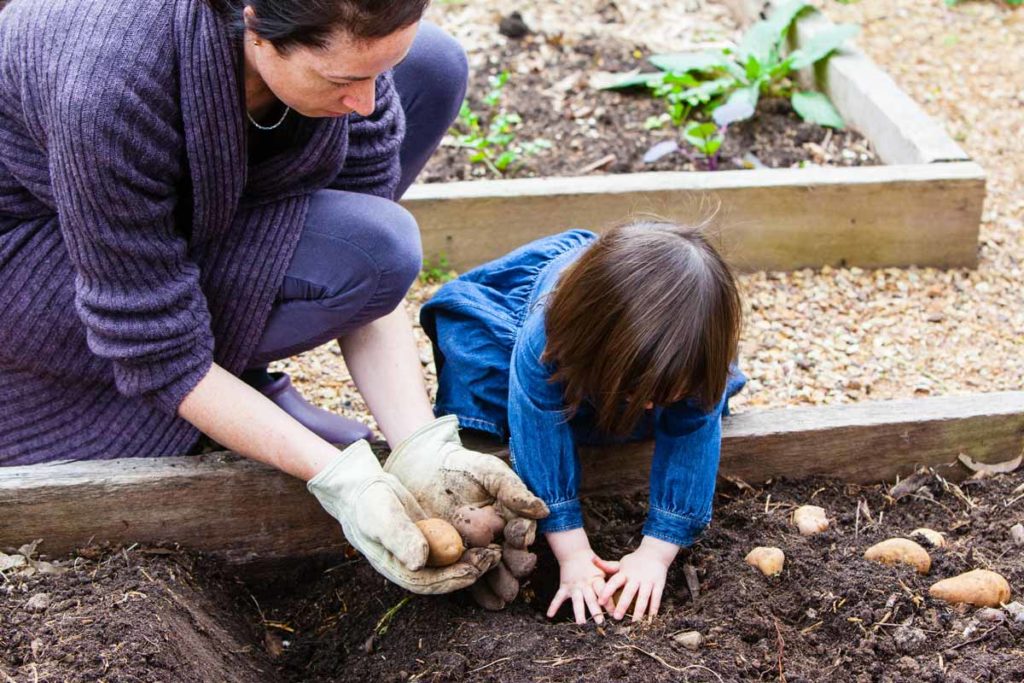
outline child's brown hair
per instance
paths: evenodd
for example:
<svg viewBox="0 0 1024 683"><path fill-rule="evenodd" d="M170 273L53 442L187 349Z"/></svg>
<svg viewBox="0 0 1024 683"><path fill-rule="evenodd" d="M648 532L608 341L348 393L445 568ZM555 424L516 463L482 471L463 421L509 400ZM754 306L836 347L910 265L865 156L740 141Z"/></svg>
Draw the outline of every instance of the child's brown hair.
<svg viewBox="0 0 1024 683"><path fill-rule="evenodd" d="M546 311L547 343L543 360L557 365L552 381L563 382L570 417L586 399L596 407L598 428L611 435L625 435L635 427L649 401L661 406L691 396L707 411L715 406L725 390L730 364L736 357L742 314L738 289L730 269L708 239L705 224L689 227L665 221L641 221L616 226L598 238L560 277Z"/></svg>

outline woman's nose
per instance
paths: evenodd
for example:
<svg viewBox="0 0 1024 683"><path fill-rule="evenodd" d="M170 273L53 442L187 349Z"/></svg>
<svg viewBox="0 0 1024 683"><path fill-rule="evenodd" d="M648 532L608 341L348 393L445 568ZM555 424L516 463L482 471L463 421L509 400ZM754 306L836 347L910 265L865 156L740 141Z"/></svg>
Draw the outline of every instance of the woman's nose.
<svg viewBox="0 0 1024 683"><path fill-rule="evenodd" d="M369 79L355 84L343 100L343 104L348 108L365 117L371 115L375 108L375 79Z"/></svg>

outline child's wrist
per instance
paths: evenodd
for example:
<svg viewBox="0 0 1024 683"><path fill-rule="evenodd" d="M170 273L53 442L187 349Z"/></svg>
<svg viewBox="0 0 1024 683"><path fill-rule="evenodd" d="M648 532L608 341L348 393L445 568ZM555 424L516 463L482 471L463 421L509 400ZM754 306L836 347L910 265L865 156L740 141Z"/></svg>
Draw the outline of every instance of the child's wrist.
<svg viewBox="0 0 1024 683"><path fill-rule="evenodd" d="M667 567L671 565L678 553L681 547L676 544L649 536L644 536L639 547L639 549L659 560Z"/></svg>
<svg viewBox="0 0 1024 683"><path fill-rule="evenodd" d="M545 533L545 537L554 554L559 561L582 552L592 552L586 532L581 528Z"/></svg>

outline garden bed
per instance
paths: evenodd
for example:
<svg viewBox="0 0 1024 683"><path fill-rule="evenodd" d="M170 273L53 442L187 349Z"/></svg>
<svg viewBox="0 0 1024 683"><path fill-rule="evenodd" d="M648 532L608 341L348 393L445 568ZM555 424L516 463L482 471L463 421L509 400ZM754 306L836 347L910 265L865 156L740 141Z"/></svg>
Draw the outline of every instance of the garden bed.
<svg viewBox="0 0 1024 683"><path fill-rule="evenodd" d="M574 226L600 230L636 212L649 212L684 221L694 219L700 198L710 194L722 202L723 244L730 258L743 270L786 270L827 265L873 267L923 265L943 267L974 266L977 261L977 240L985 182L984 172L881 71L853 47L841 50L816 74L801 75L827 93L850 128L863 134L868 144L795 125L780 129L771 117L741 126L727 148L725 168L753 166L752 170L665 170L698 168L703 162L676 153L649 166L654 172L634 172L647 166L637 158L669 129L646 134L641 123L664 106L643 96L596 92L585 86L597 70L625 68L644 54L614 41L579 42L553 48L539 36L504 51L535 50L540 54L519 57L539 71L513 75L509 88L522 81L523 94L514 95L529 128L520 133L524 140L542 132L556 144L514 173L530 177L417 184L403 200L420 222L427 262L445 260L460 271L498 256L534 238ZM427 179L477 176L468 169L461 150L445 149L427 172ZM823 15L812 13L797 21L795 45L802 45L831 26ZM477 89L489 71L503 68L499 58L475 76ZM885 165L849 167L844 162L870 162L878 159ZM758 168L766 159L786 168ZM797 169L803 154L810 167ZM475 90L470 99L476 101L484 94Z"/></svg>
<svg viewBox="0 0 1024 683"><path fill-rule="evenodd" d="M188 681L535 681L616 680L683 681L781 680L790 681L1016 681L1024 678L1024 622L963 606L954 608L927 595L932 582L976 567L998 571L1008 580L1018 601L1024 586L1023 548L1012 540L1009 527L1024 520L1024 472L955 485L933 474L919 476L896 497L888 486L862 486L819 480L796 483L777 481L763 488L721 485L711 528L691 552L682 554L671 571L661 615L651 623L576 626L564 611L552 622L542 615L558 579L552 557L540 542L541 563L518 601L501 613L483 612L464 596L412 597L388 584L358 557L316 575L280 573L275 584L231 582L214 563L169 550L83 551L67 561L64 573L23 577L10 570L0 592L0 680L8 681L165 680ZM638 541L647 503L642 497L589 500L584 506L594 548L608 558L630 551ZM861 558L868 545L924 526L946 533L949 546L931 550L932 568L926 577L907 567L878 565ZM767 579L742 562L745 554L756 545L778 545L788 556L782 576ZM833 524L824 534L801 537L788 520L793 507L807 503L824 506ZM704 643L691 651L673 636L697 630ZM684 577L688 565L696 582Z"/></svg>

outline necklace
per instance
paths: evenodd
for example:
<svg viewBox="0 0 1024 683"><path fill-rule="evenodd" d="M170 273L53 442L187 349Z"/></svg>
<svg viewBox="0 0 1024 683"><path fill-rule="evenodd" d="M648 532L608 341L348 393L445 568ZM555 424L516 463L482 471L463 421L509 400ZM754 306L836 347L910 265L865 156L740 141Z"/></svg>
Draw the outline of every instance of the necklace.
<svg viewBox="0 0 1024 683"><path fill-rule="evenodd" d="M269 131L278 128L284 121L290 111L290 107L286 106L285 110L279 120L275 124L268 126L262 125L255 120L247 110L246 113L250 123L258 129L264 131Z"/></svg>

